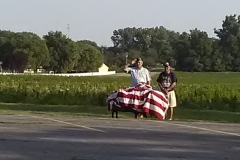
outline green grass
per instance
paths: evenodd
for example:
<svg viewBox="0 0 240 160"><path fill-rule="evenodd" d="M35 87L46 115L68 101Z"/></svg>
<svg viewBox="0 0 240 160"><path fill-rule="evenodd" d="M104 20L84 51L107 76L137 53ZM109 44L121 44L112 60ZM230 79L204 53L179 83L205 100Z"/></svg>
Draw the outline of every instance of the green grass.
<svg viewBox="0 0 240 160"><path fill-rule="evenodd" d="M117 89L124 87L129 86L130 82L130 75L120 73L113 76L85 77L32 76L28 75L24 76L4 76L0 75L0 103L0 112L8 114L19 113L58 115L82 116L103 117L111 117L111 114L107 114L106 102L105 101L108 94ZM240 123L240 73L234 72L215 73L175 72L178 79L176 94L177 94L178 106L175 112L175 120L199 120ZM151 72L152 78L152 84L154 88L158 89L156 81L159 72ZM133 118L133 113L119 113L119 116L125 118Z"/></svg>
<svg viewBox="0 0 240 160"><path fill-rule="evenodd" d="M230 123L240 123L240 113L227 112L223 111L207 110L199 110L181 109L176 109L174 114L175 120L188 121L206 121L213 122Z"/></svg>
<svg viewBox="0 0 240 160"><path fill-rule="evenodd" d="M72 106L60 105L42 105L20 104L6 104L2 103L1 105L0 103L0 113L3 114L39 114L53 116L74 116L81 117L85 116L90 117L98 117L111 118L111 113L107 112L107 107L97 106L78 106L70 105ZM174 119L180 121L202 121L215 122L236 123L240 123L240 113L225 112L215 111L209 111L193 110L177 108L174 111ZM129 118L133 119L134 117L133 113L129 113L119 112L119 118ZM156 118L155 118L149 117L146 119L157 120Z"/></svg>

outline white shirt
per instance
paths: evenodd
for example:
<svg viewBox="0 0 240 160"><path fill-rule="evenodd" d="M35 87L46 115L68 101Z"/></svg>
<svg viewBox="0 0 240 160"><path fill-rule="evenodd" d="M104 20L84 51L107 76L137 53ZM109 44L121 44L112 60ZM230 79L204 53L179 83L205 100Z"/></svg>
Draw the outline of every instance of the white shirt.
<svg viewBox="0 0 240 160"><path fill-rule="evenodd" d="M139 69L140 68L134 67L130 68L129 66L126 70L127 74L128 73L130 72L132 80L131 78L131 86L135 86L139 83L143 82L146 83L151 80L151 78L149 72L146 68L143 67Z"/></svg>

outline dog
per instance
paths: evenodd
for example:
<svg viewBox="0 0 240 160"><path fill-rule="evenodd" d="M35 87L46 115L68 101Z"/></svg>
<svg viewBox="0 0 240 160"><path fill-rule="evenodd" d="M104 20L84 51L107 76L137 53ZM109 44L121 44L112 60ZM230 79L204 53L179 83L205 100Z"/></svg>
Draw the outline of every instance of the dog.
<svg viewBox="0 0 240 160"><path fill-rule="evenodd" d="M111 112L112 110L112 118L114 118L114 112L116 114L115 118L118 118L118 112L132 112L134 114L134 118L138 118L139 117L144 118L142 117L146 118L147 118L147 117L146 113L142 113L134 109L130 108L124 108L126 107L122 108L118 107L114 105L113 106Z"/></svg>

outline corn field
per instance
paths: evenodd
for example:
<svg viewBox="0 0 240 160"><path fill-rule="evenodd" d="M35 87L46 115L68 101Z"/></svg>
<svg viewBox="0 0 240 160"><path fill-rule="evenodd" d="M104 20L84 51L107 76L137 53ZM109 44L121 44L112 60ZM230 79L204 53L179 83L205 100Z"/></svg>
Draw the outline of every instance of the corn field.
<svg viewBox="0 0 240 160"><path fill-rule="evenodd" d="M70 77L26 75L0 75L0 102L7 103L18 103L41 104L72 105L83 105L106 106L106 98L111 92L120 88L128 87L130 83L130 77L126 76L113 76L91 77ZM195 109L202 109L228 111L240 112L240 86L239 84L240 74L236 73L185 73L177 72L178 82L176 91L178 106L182 108ZM156 81L157 75L152 77L153 88L158 89Z"/></svg>

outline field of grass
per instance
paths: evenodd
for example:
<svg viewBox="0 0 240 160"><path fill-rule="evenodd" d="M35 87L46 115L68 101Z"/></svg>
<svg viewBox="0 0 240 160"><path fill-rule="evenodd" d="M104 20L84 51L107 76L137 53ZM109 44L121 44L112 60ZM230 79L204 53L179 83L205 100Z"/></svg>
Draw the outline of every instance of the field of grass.
<svg viewBox="0 0 240 160"><path fill-rule="evenodd" d="M106 107L100 106L89 106L83 105L85 106L79 105L42 105L24 104L10 103L6 104L4 103L0 103L0 114L34 114L52 116L64 116L79 117L77 116L86 117L96 117L109 118L111 117L111 113L107 111ZM174 110L174 120L189 121L209 121L227 123L240 123L240 113L229 112L221 111L197 110L183 109L179 107ZM134 117L133 113L124 112L120 112L119 114L119 118L129 118L133 119ZM151 117L147 116L149 117L146 119L156 120L156 118Z"/></svg>
<svg viewBox="0 0 240 160"><path fill-rule="evenodd" d="M65 109L69 110L75 107L80 108L75 112L83 114L84 110L89 114L93 111L86 108L90 107L94 107L94 111L98 110L103 114L107 112L106 105L106 98L111 92L120 88L129 86L130 82L130 77L123 74L119 75L95 77L67 77L32 75L0 75L0 102L3 103L0 107L3 110L24 110L35 110L37 106L41 106L42 110L38 107L41 111L51 111L53 107L63 113ZM207 117L209 110L220 111L225 111L223 112L216 112L216 116L218 113L235 112L232 121L236 122L235 118L239 117L240 107L240 73L198 73L176 72L178 82L176 92L178 104L178 109L176 110L176 114L187 110L190 112L203 113L207 119L211 118L213 116ZM156 81L158 74L156 73L152 73L152 84L154 88L158 89ZM22 105L19 105L2 105L8 103L19 103ZM198 119L191 114L186 117L193 117L190 119ZM67 107L60 107L67 105ZM12 109L8 109L11 106ZM182 119L181 115L179 118Z"/></svg>
<svg viewBox="0 0 240 160"><path fill-rule="evenodd" d="M130 82L130 76L113 76L91 77L70 77L25 75L2 75L0 78L0 102L9 103L51 104L58 105L82 105L105 106L107 97L111 92L120 88L129 86ZM176 91L179 107L187 109L201 109L214 110L238 112L240 111L240 73L195 73L177 72L178 82ZM156 81L157 75L152 76L152 84L154 88L158 89Z"/></svg>

